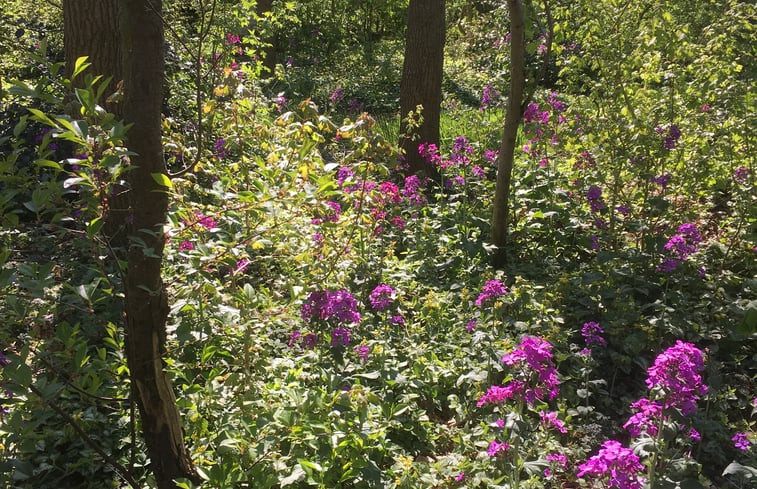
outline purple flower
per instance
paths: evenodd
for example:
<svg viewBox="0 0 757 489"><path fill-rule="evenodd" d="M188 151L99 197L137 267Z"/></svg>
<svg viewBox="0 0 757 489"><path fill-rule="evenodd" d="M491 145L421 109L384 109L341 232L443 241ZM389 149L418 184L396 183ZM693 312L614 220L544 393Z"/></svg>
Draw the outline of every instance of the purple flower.
<svg viewBox="0 0 757 489"><path fill-rule="evenodd" d="M662 190L666 189L672 176L670 173L666 173L658 176L652 177L651 180L654 183L660 186Z"/></svg>
<svg viewBox="0 0 757 489"><path fill-rule="evenodd" d="M182 241L179 247L179 251L189 251L193 250L195 246L192 242L188 241Z"/></svg>
<svg viewBox="0 0 757 489"><path fill-rule="evenodd" d="M609 487L616 487L620 489L643 489L644 479L638 475L644 470L637 456L630 449L623 447L618 441L610 440L603 444L597 455L590 457L588 461L580 465L577 477L581 478L585 475L600 477L608 483Z"/></svg>
<svg viewBox="0 0 757 489"><path fill-rule="evenodd" d="M334 328L331 334L331 346L334 347L344 346L348 345L351 339L351 331L344 327L339 326Z"/></svg>
<svg viewBox="0 0 757 489"><path fill-rule="evenodd" d="M498 156L499 152L498 150L486 150L484 154L485 159L491 163L495 162Z"/></svg>
<svg viewBox="0 0 757 489"><path fill-rule="evenodd" d="M506 294L507 294L507 290L503 284L498 280L489 280L485 284L475 302L476 306L482 307L484 303L490 300L495 299Z"/></svg>
<svg viewBox="0 0 757 489"><path fill-rule="evenodd" d="M5 352L0 351L0 367L3 367L9 364L11 362L10 361L4 353Z"/></svg>
<svg viewBox="0 0 757 489"><path fill-rule="evenodd" d="M313 349L318 343L320 339L318 335L314 333L309 333L302 338L302 343L305 348L309 349Z"/></svg>
<svg viewBox="0 0 757 489"><path fill-rule="evenodd" d="M592 346L590 345L597 344L606 345L606 341L601 335L605 332L598 323L592 321L585 323L582 328L581 333L585 340L587 346Z"/></svg>
<svg viewBox="0 0 757 489"><path fill-rule="evenodd" d="M315 319L327 321L335 319L337 323L347 324L360 322L361 317L357 310L357 302L353 296L347 290L332 291L324 290L311 292L306 299L302 307L301 316L304 322L309 323Z"/></svg>
<svg viewBox="0 0 757 489"><path fill-rule="evenodd" d="M329 101L333 104L335 104L344 99L344 90L340 87L339 87L333 91L329 97Z"/></svg>
<svg viewBox="0 0 757 489"><path fill-rule="evenodd" d="M562 101L558 99L559 94L552 92L549 96L548 102L552 107L555 112L563 112L565 109L565 105Z"/></svg>
<svg viewBox="0 0 757 489"><path fill-rule="evenodd" d="M295 345L301 338L301 333L298 329L291 331L289 338L288 346L291 347Z"/></svg>
<svg viewBox="0 0 757 489"><path fill-rule="evenodd" d="M342 187L345 181L355 175L355 172L349 167L345 166L341 166L337 172L337 181L340 187Z"/></svg>
<svg viewBox="0 0 757 489"><path fill-rule="evenodd" d="M392 305L396 292L388 285L384 284L380 284L371 291L369 300L373 308L378 311L382 311Z"/></svg>
<svg viewBox="0 0 757 489"><path fill-rule="evenodd" d="M391 324L398 325L404 324L404 317L401 315L395 315L391 317L390 317L389 321Z"/></svg>
<svg viewBox="0 0 757 489"><path fill-rule="evenodd" d="M567 457L563 454L556 453L552 454L548 454L546 457L546 461L553 462L562 467L567 467L568 461Z"/></svg>
<svg viewBox="0 0 757 489"><path fill-rule="evenodd" d="M676 149L677 143L681 136L681 132L678 126L673 124L668 127L668 133L665 137L662 144L663 148L670 150Z"/></svg>
<svg viewBox="0 0 757 489"><path fill-rule="evenodd" d="M237 35L232 33L228 33L226 37L226 44L229 45L234 45L239 43L241 38Z"/></svg>
<svg viewBox="0 0 757 489"><path fill-rule="evenodd" d="M483 91L480 110L483 111L487 108L496 104L496 101L500 98L500 94L493 88L491 84L487 84Z"/></svg>
<svg viewBox="0 0 757 489"><path fill-rule="evenodd" d="M210 230L217 227L217 222L211 217L205 216L199 212L195 212L195 216L198 220L198 224L208 230Z"/></svg>
<svg viewBox="0 0 757 489"><path fill-rule="evenodd" d="M354 349L355 352L364 362L368 360L368 357L370 352L370 348L367 344L362 344L357 346Z"/></svg>
<svg viewBox="0 0 757 489"><path fill-rule="evenodd" d="M699 432L692 427L692 428L689 429L689 431L688 435L690 439L696 442L697 442L701 441L701 436Z"/></svg>
<svg viewBox="0 0 757 489"><path fill-rule="evenodd" d="M616 207L616 211L620 214L624 216L627 216L630 212L630 207L626 204L621 204Z"/></svg>
<svg viewBox="0 0 757 489"><path fill-rule="evenodd" d="M460 482L462 482L465 478L465 472L461 472L455 477L455 481Z"/></svg>
<svg viewBox="0 0 757 489"><path fill-rule="evenodd" d="M505 454L509 450L510 446L508 443L500 443L495 440L490 443L487 453L490 457L495 457L501 454Z"/></svg>
<svg viewBox="0 0 757 489"><path fill-rule="evenodd" d="M215 156L221 159L225 159L230 154L226 147L226 140L223 138L218 138L215 142L213 147Z"/></svg>
<svg viewBox="0 0 757 489"><path fill-rule="evenodd" d="M587 192L586 197L589 203L592 213L597 213L604 209L605 205L602 196L602 189L597 186L590 186Z"/></svg>
<svg viewBox="0 0 757 489"><path fill-rule="evenodd" d="M516 397L524 399L529 405L533 405L535 401L547 398L552 399L556 398L558 394L559 379L552 358L552 344L538 337L524 337L518 347L511 352L503 356L502 361L507 365L515 368L514 376L516 380L511 381L498 391L489 391L479 402L479 406L490 401L484 398L491 394L494 400Z"/></svg>
<svg viewBox="0 0 757 489"><path fill-rule="evenodd" d="M557 412L552 412L540 411L540 418L543 425L548 428L553 428L563 434L567 434L567 429L564 422L557 417Z"/></svg>
<svg viewBox="0 0 757 489"><path fill-rule="evenodd" d="M631 408L635 412L623 426L623 428L627 429L632 437L638 437L643 431L652 436L656 436L658 432L658 425L662 417L663 405L659 402L643 398L631 404Z"/></svg>
<svg viewBox="0 0 757 489"><path fill-rule="evenodd" d="M466 332L470 333L474 331L476 328L476 321L474 320L470 320L466 325Z"/></svg>
<svg viewBox="0 0 757 489"><path fill-rule="evenodd" d="M690 343L677 340L676 344L659 355L652 366L648 368L647 387L657 393L661 398L663 409L680 409L684 415L693 414L696 410L696 405L699 398L707 392L707 388L703 383L699 372L704 369L704 356L703 352Z"/></svg>
<svg viewBox="0 0 757 489"><path fill-rule="evenodd" d="M600 244L600 239L598 235L592 235L589 237L590 241L590 248L595 251L601 250L600 249L601 245Z"/></svg>
<svg viewBox="0 0 757 489"><path fill-rule="evenodd" d="M235 269L234 268L234 273L242 273L246 270L250 263L251 263L249 259L245 258L242 259L237 261Z"/></svg>
<svg viewBox="0 0 757 489"><path fill-rule="evenodd" d="M352 99L348 100L348 112L351 114L355 114L362 111L363 107L363 104L359 101L355 99Z"/></svg>
<svg viewBox="0 0 757 489"><path fill-rule="evenodd" d="M749 169L745 166L739 166L733 173L733 179L738 183L742 185L746 183L750 173Z"/></svg>
<svg viewBox="0 0 757 489"><path fill-rule="evenodd" d="M748 451L750 444L747 433L736 433L731 439L733 443L734 447L742 451Z"/></svg>
<svg viewBox="0 0 757 489"><path fill-rule="evenodd" d="M276 97L275 102L277 106L277 110L279 113L283 111L286 108L287 100L283 94L284 93L281 93Z"/></svg>

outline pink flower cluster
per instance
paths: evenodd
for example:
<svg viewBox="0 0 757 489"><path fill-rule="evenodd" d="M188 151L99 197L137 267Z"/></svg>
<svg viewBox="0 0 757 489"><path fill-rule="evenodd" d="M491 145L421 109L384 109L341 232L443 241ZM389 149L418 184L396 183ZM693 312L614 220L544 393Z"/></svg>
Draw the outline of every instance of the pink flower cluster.
<svg viewBox="0 0 757 489"><path fill-rule="evenodd" d="M488 280L485 284L475 302L476 306L482 307L484 303L507 294L507 288L498 280Z"/></svg>
<svg viewBox="0 0 757 489"><path fill-rule="evenodd" d="M355 298L351 295L349 291L343 289L335 291L324 290L311 292L306 299L302 307L301 314L302 320L308 323L315 319L327 321L335 319L337 323L345 324L358 323L361 319L361 315L357 310L358 304Z"/></svg>
<svg viewBox="0 0 757 489"><path fill-rule="evenodd" d="M508 366L518 368L514 375L515 379L502 386L491 386L478 402L476 406L482 406L487 403L500 404L509 399L522 399L532 406L537 400L552 399L557 398L559 382L556 369L552 360L552 344L538 337L524 337L519 346L514 350L503 357L502 361Z"/></svg>
<svg viewBox="0 0 757 489"><path fill-rule="evenodd" d="M699 372L704 369L704 356L703 352L690 343L677 340L676 344L666 350L656 358L654 363L648 370L647 387L658 395L662 401L663 409L680 409L684 415L693 414L696 410L696 405L700 395L704 395L707 391L707 387L703 382Z"/></svg>
<svg viewBox="0 0 757 489"><path fill-rule="evenodd" d="M603 444L597 455L590 457L588 461L580 465L578 474L578 478L588 475L603 478L607 483L608 487L616 487L620 489L643 489L644 478L639 475L644 469L638 458L630 449L623 447L618 441L610 440Z"/></svg>

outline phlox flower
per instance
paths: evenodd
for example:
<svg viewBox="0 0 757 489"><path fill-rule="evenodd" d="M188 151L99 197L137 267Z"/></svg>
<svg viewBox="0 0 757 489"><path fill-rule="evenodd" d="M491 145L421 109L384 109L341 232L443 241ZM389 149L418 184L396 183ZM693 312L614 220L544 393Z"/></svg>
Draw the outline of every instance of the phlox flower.
<svg viewBox="0 0 757 489"><path fill-rule="evenodd" d="M748 451L750 444L747 433L736 433L731 439L733 443L734 447L742 451Z"/></svg>
<svg viewBox="0 0 757 489"><path fill-rule="evenodd" d="M654 364L648 368L648 376L646 383L649 389L659 393L664 409L672 408L681 410L684 415L693 414L696 410L696 405L699 398L707 392L707 387L703 383L699 372L704 369L704 356L703 352L690 343L677 340L676 344L663 352L656 358Z"/></svg>
<svg viewBox="0 0 757 489"><path fill-rule="evenodd" d="M607 482L609 487L615 487L619 489L643 489L644 478L639 475L644 469L638 458L630 449L623 447L618 441L610 440L603 444L597 455L590 457L588 461L580 465L577 476L581 478L585 475L600 477Z"/></svg>
<svg viewBox="0 0 757 489"><path fill-rule="evenodd" d="M373 308L378 311L383 311L392 305L396 293L388 284L380 284L371 291L369 300Z"/></svg>
<svg viewBox="0 0 757 489"><path fill-rule="evenodd" d="M563 434L567 434L567 429L564 422L557 417L557 412L552 412L540 411L540 418L543 425L547 428L553 428L559 432Z"/></svg>
<svg viewBox="0 0 757 489"><path fill-rule="evenodd" d="M658 425L662 416L663 406L660 402L643 398L631 404L631 408L635 412L623 426L623 428L627 429L632 437L638 437L643 431L652 436L658 435Z"/></svg>
<svg viewBox="0 0 757 489"><path fill-rule="evenodd" d="M487 453L490 457L495 457L499 455L507 453L510 447L509 443L500 443L495 440L490 443Z"/></svg>
<svg viewBox="0 0 757 489"><path fill-rule="evenodd" d="M331 347L345 346L349 344L351 339L351 331L348 329L341 326L334 328L331 334Z"/></svg>
<svg viewBox="0 0 757 489"><path fill-rule="evenodd" d="M606 345L606 340L600 335L604 334L604 331L598 323L591 321L584 324L582 328L581 333L585 340L587 346L592 346L590 345L597 344Z"/></svg>
<svg viewBox="0 0 757 489"><path fill-rule="evenodd" d="M193 243L189 241L182 241L179 247L179 251L190 251L194 249L195 247Z"/></svg>
<svg viewBox="0 0 757 489"><path fill-rule="evenodd" d="M507 294L507 290L503 284L498 280L489 280L485 284L475 302L476 305L480 307L486 302L490 300L495 299L506 294Z"/></svg>

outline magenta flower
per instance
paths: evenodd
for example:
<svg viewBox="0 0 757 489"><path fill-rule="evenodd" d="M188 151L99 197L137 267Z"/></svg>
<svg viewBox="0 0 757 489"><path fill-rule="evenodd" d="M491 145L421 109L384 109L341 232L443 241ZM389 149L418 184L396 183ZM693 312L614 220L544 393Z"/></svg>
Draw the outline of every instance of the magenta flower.
<svg viewBox="0 0 757 489"><path fill-rule="evenodd" d="M660 419L662 418L663 404L657 401L651 401L645 397L631 404L631 408L635 412L623 426L623 428L627 429L632 437L638 437L643 431L652 436L658 435L658 427Z"/></svg>
<svg viewBox="0 0 757 489"><path fill-rule="evenodd" d="M302 307L301 316L306 323L310 323L313 319L318 319L326 321L334 320L338 323L346 324L357 323L361 320L361 316L357 311L358 304L354 297L347 290L332 291L324 290L311 292L306 299Z"/></svg>
<svg viewBox="0 0 757 489"><path fill-rule="evenodd" d="M369 300L373 308L378 311L383 311L393 304L396 293L388 284L380 284L371 291Z"/></svg>
<svg viewBox="0 0 757 489"><path fill-rule="evenodd" d="M605 208L605 204L603 200L602 193L602 189L597 186L591 186L588 190L586 196L587 200L589 203L592 213L597 213Z"/></svg>
<svg viewBox="0 0 757 489"><path fill-rule="evenodd" d="M331 347L345 346L349 344L351 339L351 331L344 327L339 326L334 328L331 334Z"/></svg>
<svg viewBox="0 0 757 489"><path fill-rule="evenodd" d="M703 383L699 372L704 369L704 353L692 344L678 340L675 345L667 349L656 358L654 363L648 370L647 387L659 395L664 409L680 409L684 415L693 414L696 410L696 405L699 398L707 392L707 388Z"/></svg>
<svg viewBox="0 0 757 489"><path fill-rule="evenodd" d="M499 455L504 454L509 450L510 446L508 443L500 443L495 440L490 443L487 453L490 457L495 457Z"/></svg>
<svg viewBox="0 0 757 489"><path fill-rule="evenodd" d="M195 246L192 242L188 241L182 241L179 247L179 251L189 251L193 250Z"/></svg>
<svg viewBox="0 0 757 489"><path fill-rule="evenodd" d="M540 411L540 418L543 425L547 428L552 428L563 434L567 434L567 429L564 422L557 417L557 412L552 412Z"/></svg>
<svg viewBox="0 0 757 489"><path fill-rule="evenodd" d="M734 447L742 451L748 451L750 444L747 433L737 433L730 439L733 441Z"/></svg>
<svg viewBox="0 0 757 489"><path fill-rule="evenodd" d="M606 345L606 340L600 335L604 334L604 331L597 322L585 322L582 328L581 333L584 338L588 347L594 344Z"/></svg>
<svg viewBox="0 0 757 489"><path fill-rule="evenodd" d="M368 345L362 344L357 346L354 349L355 352L364 362L368 360L368 357L370 352L370 348Z"/></svg>
<svg viewBox="0 0 757 489"><path fill-rule="evenodd" d="M490 300L495 299L506 294L507 294L507 290L503 284L498 280L488 280L484 286L475 302L476 305L480 307L486 302Z"/></svg>
<svg viewBox="0 0 757 489"><path fill-rule="evenodd" d="M624 447L617 441L609 440L603 444L597 455L590 457L588 461L580 465L577 477L581 478L585 475L599 477L611 487L616 487L620 489L643 489L644 478L639 475L644 469L639 460L632 450Z"/></svg>

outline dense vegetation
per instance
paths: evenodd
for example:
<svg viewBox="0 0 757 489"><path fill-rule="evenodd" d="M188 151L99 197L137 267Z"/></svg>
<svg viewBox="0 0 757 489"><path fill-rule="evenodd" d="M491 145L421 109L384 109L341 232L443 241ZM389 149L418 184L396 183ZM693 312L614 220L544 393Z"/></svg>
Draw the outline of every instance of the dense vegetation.
<svg viewBox="0 0 757 489"><path fill-rule="evenodd" d="M631 2L613 0L526 3L527 93L513 171L506 268L492 268L491 221L497 158L509 86L508 11L504 1L448 1L440 145L421 145L440 181L406 174L397 144L400 135L399 92L407 2L338 0L273 3L271 14L255 14L255 1L213 3L214 11L179 1L165 2L166 33L163 141L169 175L153 175L170 197L163 270L170 308L165 360L196 469L208 488L495 488L499 487L748 488L757 481L757 255L754 130L755 6L742 0ZM28 1L12 0L2 7L0 74L0 384L0 486L50 488L155 487L124 353L124 262L104 228L108 199L120 190L129 171L128 128L102 110L102 84L80 59L75 73L78 89L63 76L62 17L51 1L31 18ZM278 62L272 74L266 69L265 52ZM176 487L198 487L182 479Z"/></svg>

